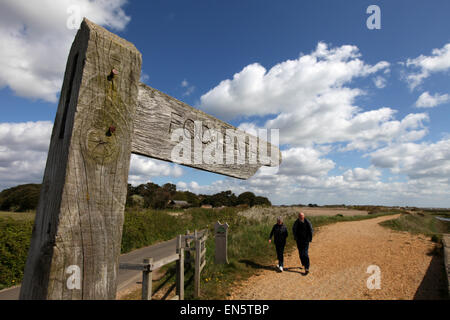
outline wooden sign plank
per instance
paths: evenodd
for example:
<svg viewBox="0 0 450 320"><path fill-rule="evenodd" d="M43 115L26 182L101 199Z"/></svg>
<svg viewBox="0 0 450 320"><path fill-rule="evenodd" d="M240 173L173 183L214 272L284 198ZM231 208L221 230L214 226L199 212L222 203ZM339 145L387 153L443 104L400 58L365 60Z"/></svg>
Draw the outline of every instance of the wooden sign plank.
<svg viewBox="0 0 450 320"><path fill-rule="evenodd" d="M242 179L247 179L255 174L262 165L278 166L281 161L281 153L278 147L238 129L233 126L222 121L144 84L140 83L139 87L138 104L134 124L134 132L132 144L132 153L172 162L207 171ZM173 157L175 148L182 139L190 142L190 155L177 161ZM209 162L205 161L205 152L208 148L212 149L221 148L222 157L219 157L221 161ZM227 161L227 148L233 152L232 157L234 161ZM181 134L178 139L173 140L177 129ZM220 133L222 140L218 139L216 133ZM266 152L262 155L261 150Z"/></svg>
<svg viewBox="0 0 450 320"><path fill-rule="evenodd" d="M52 133L49 152L27 260L20 295L20 299L115 299L121 242L134 120L141 67L141 55L133 44L84 19L71 48L66 68L60 99Z"/></svg>

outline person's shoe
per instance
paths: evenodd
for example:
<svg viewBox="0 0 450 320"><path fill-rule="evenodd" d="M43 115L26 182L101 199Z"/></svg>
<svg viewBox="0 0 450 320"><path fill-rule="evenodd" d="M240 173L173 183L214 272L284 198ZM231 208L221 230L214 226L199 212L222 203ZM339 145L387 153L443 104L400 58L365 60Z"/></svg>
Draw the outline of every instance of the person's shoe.
<svg viewBox="0 0 450 320"><path fill-rule="evenodd" d="M280 267L280 265L278 263L276 267L279 269Z"/></svg>
<svg viewBox="0 0 450 320"><path fill-rule="evenodd" d="M309 269L305 269L305 274L306 276L309 272Z"/></svg>
<svg viewBox="0 0 450 320"><path fill-rule="evenodd" d="M283 272L283 268L284 267L280 266L280 271Z"/></svg>

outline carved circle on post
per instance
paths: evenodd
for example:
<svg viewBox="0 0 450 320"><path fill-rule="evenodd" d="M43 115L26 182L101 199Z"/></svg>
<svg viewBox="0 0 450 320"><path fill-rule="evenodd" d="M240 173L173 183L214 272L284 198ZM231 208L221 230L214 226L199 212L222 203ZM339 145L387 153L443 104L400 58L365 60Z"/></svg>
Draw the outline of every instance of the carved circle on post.
<svg viewBox="0 0 450 320"><path fill-rule="evenodd" d="M124 131L120 128L126 126L121 120L123 117L121 113L125 106L122 98L118 90L117 84L110 80L101 75L96 75L89 80L87 87L89 88L91 82L95 82L105 88L104 96L94 96L91 101L94 105L98 105L97 109L91 114L83 122L82 134L84 135L85 149L89 158L100 164L107 164L116 160L120 152L120 135ZM89 92L84 93L89 95Z"/></svg>
<svg viewBox="0 0 450 320"><path fill-rule="evenodd" d="M92 128L86 133L87 139L86 143L88 152L90 156L94 160L99 163L108 163L116 159L119 151L116 135L113 134L109 135L105 132L108 130L103 130L96 128Z"/></svg>

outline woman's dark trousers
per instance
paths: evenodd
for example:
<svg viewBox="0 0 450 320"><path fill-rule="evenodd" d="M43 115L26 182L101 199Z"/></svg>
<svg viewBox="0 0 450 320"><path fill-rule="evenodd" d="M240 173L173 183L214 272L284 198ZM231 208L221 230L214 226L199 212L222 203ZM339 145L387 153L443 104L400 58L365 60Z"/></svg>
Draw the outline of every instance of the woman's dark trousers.
<svg viewBox="0 0 450 320"><path fill-rule="evenodd" d="M282 242L280 243L275 243L277 256L279 262L279 266L283 267L284 265L284 258L283 260L284 250L286 242Z"/></svg>

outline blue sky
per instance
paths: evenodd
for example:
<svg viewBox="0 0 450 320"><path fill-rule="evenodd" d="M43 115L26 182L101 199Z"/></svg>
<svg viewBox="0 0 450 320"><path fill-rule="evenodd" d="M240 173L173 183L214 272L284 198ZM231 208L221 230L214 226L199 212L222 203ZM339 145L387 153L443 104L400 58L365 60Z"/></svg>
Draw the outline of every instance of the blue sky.
<svg viewBox="0 0 450 320"><path fill-rule="evenodd" d="M81 0L39 1L1 1L0 14L0 109L0 189L24 183L41 181L66 58L76 30L67 29L68 7L79 6L81 14L134 43L143 55L142 81L193 106L242 128L279 128L283 162L277 175L269 177L258 174L249 180L244 181L139 157L132 157L129 181L133 183L151 181L161 184L168 182L176 183L178 188L200 193L211 193L229 189L238 194L247 190L269 197L274 204L317 203L375 204L450 207L450 132L448 128L450 116L450 26L448 1L267 1L186 0L182 1L93 1ZM368 6L377 4L381 12L381 29L369 30L366 25Z"/></svg>

